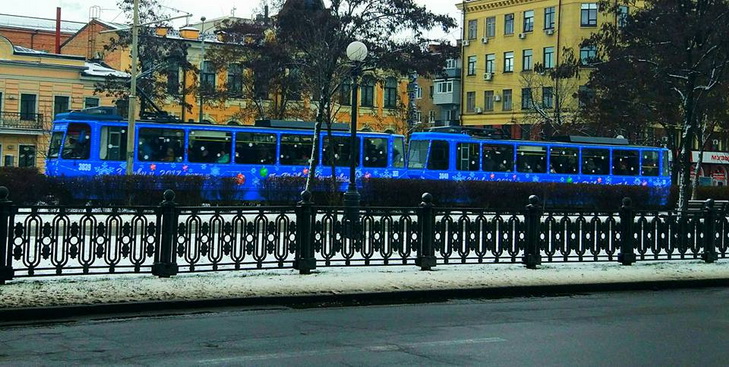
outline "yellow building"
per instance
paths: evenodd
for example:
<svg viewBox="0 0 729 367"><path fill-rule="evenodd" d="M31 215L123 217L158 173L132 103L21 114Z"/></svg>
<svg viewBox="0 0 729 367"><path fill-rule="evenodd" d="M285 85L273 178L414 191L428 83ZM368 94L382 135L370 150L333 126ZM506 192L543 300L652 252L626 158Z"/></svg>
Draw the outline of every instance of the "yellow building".
<svg viewBox="0 0 729 367"><path fill-rule="evenodd" d="M509 131L514 138L527 138L537 136L539 132L531 128L543 118L539 112L549 115L554 114L555 106L559 105L562 112L568 114L576 109L578 92L587 79L584 75L579 79L555 82L544 72L535 71L535 66L540 65L547 69L555 67L565 60L564 48L571 48L574 56L588 64L595 55L595 49L591 47L580 48L581 41L598 30L603 21L608 21L599 10L597 2L566 0L519 0L511 1L489 0L474 0L457 4L458 8L464 12L464 24L462 46L463 63L462 94L462 124L470 126L494 126Z"/></svg>
<svg viewBox="0 0 729 367"><path fill-rule="evenodd" d="M111 98L94 95L94 84L103 79L104 75L116 71L85 61L85 57L47 53L13 45L7 38L0 36L0 158L0 165L5 166L36 167L43 171L45 154L51 122L55 114L72 110L112 103Z"/></svg>

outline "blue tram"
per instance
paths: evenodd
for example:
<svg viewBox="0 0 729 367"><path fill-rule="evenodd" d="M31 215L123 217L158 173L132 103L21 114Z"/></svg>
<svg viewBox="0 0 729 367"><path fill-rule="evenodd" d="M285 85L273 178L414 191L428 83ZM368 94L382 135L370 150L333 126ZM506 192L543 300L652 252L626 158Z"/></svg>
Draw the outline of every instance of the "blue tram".
<svg viewBox="0 0 729 367"><path fill-rule="evenodd" d="M627 139L565 137L563 141L527 141L502 139L490 134L483 134L486 130L474 130L452 127L440 130L434 129L429 132L413 133L409 141L409 150L406 177L422 179L534 182L584 183L622 185L634 185L663 188L671 187L670 164L670 151L663 148L628 145Z"/></svg>
<svg viewBox="0 0 729 367"><path fill-rule="evenodd" d="M311 123L265 120L254 126L238 126L183 123L135 122L135 146L133 172L140 175L196 175L226 177L234 177L240 189L242 200L259 200L262 181L269 176L307 176L313 145L313 128ZM50 176L79 176L120 175L126 172L127 123L121 116L89 113L84 111L58 114L52 128L49 150L46 160L46 174ZM358 177L396 178L405 175L405 148L403 135L369 132L359 132L357 136L358 151L356 155ZM342 183L346 182L351 150L349 133L340 126L330 135L322 131L317 176L332 176L332 166L337 167L335 174Z"/></svg>

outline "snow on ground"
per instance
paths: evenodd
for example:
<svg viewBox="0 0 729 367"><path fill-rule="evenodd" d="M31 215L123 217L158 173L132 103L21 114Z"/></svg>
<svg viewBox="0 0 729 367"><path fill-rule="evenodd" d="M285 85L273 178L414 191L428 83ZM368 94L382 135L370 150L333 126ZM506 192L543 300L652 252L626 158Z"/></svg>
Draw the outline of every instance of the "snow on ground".
<svg viewBox="0 0 729 367"><path fill-rule="evenodd" d="M293 269L216 272L178 275L170 278L158 278L149 274L76 276L16 279L0 286L0 308L39 307L134 302L310 295L342 294L420 290L433 290L575 284L711 279L729 279L729 261L706 264L699 260L640 262L630 266L623 266L617 263L548 263L535 270L530 270L519 264L447 265L439 265L431 271L421 271L415 266L319 268L309 275L301 275Z"/></svg>

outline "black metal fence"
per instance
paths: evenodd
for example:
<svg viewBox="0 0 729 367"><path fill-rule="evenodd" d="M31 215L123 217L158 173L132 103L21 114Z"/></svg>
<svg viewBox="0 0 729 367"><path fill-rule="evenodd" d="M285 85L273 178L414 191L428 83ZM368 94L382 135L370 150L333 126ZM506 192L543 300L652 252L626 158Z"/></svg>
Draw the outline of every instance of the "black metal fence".
<svg viewBox="0 0 729 367"><path fill-rule="evenodd" d="M43 114L0 111L0 128L28 129L33 130L43 130Z"/></svg>
<svg viewBox="0 0 729 367"><path fill-rule="evenodd" d="M713 200L707 200L704 207L691 213L636 211L627 197L615 212L580 211L544 212L536 196L531 196L523 211L499 212L482 209L445 208L435 207L430 194L424 194L421 204L409 208L361 207L355 219L345 213L344 208L319 206L311 202L311 195L305 192L297 205L270 207L185 207L174 203L174 192L167 190L161 205L152 207L115 207L15 206L8 198L8 190L0 186L0 282L19 277L89 274L148 273L165 278L178 273L251 269L293 268L305 275L317 267L411 265L426 269L442 264L521 263L533 269L544 262L614 261L627 265L636 261L699 259L709 262L726 257L729 240L729 219L713 207Z"/></svg>

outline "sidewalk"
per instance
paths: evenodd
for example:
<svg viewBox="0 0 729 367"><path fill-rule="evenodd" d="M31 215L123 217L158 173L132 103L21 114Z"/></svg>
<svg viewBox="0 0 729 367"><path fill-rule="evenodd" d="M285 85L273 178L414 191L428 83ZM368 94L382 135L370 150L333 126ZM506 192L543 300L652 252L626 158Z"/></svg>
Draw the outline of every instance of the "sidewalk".
<svg viewBox="0 0 729 367"><path fill-rule="evenodd" d="M630 266L623 266L617 263L549 263L531 271L520 264L439 265L431 271L421 271L415 265L336 268L319 268L309 275L300 275L294 270L259 270L182 274L169 278L157 278L149 274L78 276L16 279L0 286L0 319L5 320L115 312L131 312L155 309L202 307L229 305L248 305L310 303L383 302L388 299L433 300L455 297L497 297L521 295L548 294L610 290L729 285L729 262L721 258L717 263L707 264L699 260L639 262Z"/></svg>

